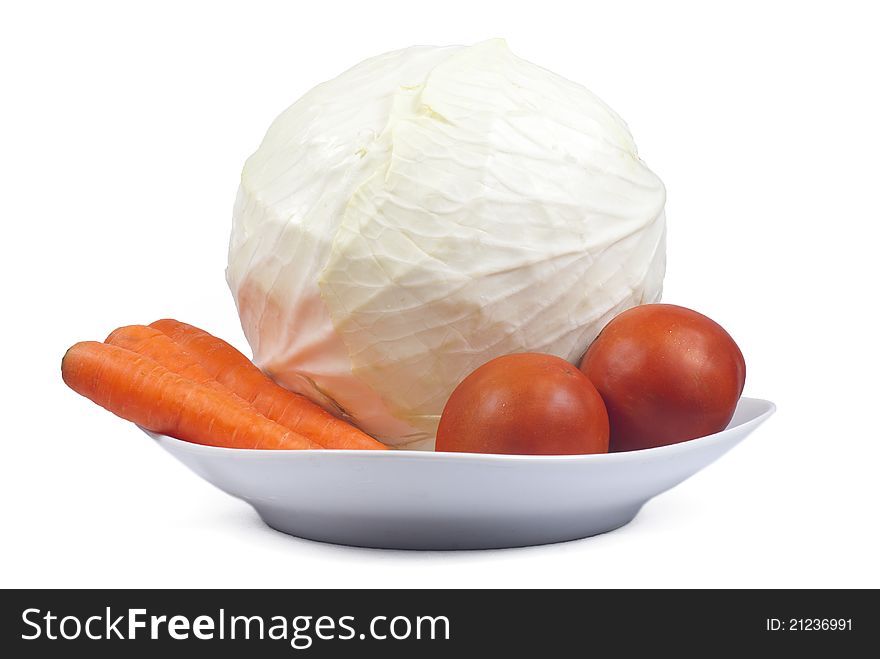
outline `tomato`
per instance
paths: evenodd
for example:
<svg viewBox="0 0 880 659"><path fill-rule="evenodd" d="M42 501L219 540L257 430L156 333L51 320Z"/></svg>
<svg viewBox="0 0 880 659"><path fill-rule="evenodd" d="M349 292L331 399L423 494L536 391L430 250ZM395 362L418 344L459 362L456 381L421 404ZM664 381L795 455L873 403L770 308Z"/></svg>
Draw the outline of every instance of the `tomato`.
<svg viewBox="0 0 880 659"><path fill-rule="evenodd" d="M724 429L731 419L745 382L745 363L739 348L727 332L714 321L690 309L668 304L649 304L636 307L619 314L603 330L586 352L580 367L595 385L606 404L610 422L610 447L612 451L627 451L676 443L714 433Z"/></svg>
<svg viewBox="0 0 880 659"><path fill-rule="evenodd" d="M604 453L608 451L609 428L605 406L595 387L583 373L563 359L551 355L532 353L524 353L498 357L477 368L459 384L450 397L441 416L436 443L436 451L518 454L563 454Z"/></svg>

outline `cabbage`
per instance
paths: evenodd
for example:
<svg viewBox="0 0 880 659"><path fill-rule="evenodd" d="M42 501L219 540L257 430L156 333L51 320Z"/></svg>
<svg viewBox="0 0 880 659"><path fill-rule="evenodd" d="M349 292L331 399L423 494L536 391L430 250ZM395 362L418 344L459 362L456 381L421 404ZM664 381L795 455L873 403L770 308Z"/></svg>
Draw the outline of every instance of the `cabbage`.
<svg viewBox="0 0 880 659"><path fill-rule="evenodd" d="M414 47L371 58L309 92L274 120L258 150L246 161L234 209L227 276L255 362L280 384L305 395L393 446L430 450L440 414L452 390L473 369L497 355L523 351L552 353L575 363L611 317L632 306L659 300L665 268L665 188L639 158L625 122L587 89L513 55L501 39L467 47Z"/></svg>

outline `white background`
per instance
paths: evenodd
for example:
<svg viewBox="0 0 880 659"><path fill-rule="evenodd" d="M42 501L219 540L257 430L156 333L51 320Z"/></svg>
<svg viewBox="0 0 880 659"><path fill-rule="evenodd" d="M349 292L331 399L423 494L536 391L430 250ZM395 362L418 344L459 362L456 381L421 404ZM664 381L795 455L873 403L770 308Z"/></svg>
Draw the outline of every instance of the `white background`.
<svg viewBox="0 0 880 659"><path fill-rule="evenodd" d="M461 2L322 2L304 3L9 3L0 12L0 155L3 337L0 586L418 587L440 586L733 587L880 586L878 528L878 281L880 161L879 39L869 3L738 3L725 10L709 3ZM251 509L199 480L134 428L64 388L58 371L62 353L76 340L101 339L114 327L174 315L246 347L223 275L232 205L241 167L274 117L309 88L371 55L414 44L470 43L503 35L516 53L588 86L627 119L644 159L668 186L668 270L664 299L700 310L725 325L741 345L749 366L746 395L774 399L779 413L730 455L648 505L631 525L605 536L547 547L463 553L411 553L331 546L288 537L265 528Z"/></svg>

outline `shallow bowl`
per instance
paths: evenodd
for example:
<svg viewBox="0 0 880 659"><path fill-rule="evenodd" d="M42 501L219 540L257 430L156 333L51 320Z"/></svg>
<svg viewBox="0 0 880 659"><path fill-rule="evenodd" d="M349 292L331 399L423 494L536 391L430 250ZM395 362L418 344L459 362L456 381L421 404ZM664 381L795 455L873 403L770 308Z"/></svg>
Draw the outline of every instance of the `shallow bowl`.
<svg viewBox="0 0 880 659"><path fill-rule="evenodd" d="M629 523L648 500L684 481L738 444L775 411L773 402L743 397L728 428L715 434L669 446L629 452L589 455L549 456L498 455L432 452L321 450L287 451L230 449L199 445L152 433L157 443L197 474L225 492L251 504L268 526L295 536L332 543L383 548L424 549L468 549L514 547L566 541L610 531Z"/></svg>

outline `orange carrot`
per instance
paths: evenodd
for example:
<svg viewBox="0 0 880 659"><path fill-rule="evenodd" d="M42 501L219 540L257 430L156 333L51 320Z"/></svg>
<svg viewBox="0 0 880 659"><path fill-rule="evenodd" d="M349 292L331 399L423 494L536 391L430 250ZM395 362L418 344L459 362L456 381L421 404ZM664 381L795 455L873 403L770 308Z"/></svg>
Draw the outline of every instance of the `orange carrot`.
<svg viewBox="0 0 880 659"><path fill-rule="evenodd" d="M121 347L95 342L81 342L69 348L62 361L62 376L65 383L75 391L117 415L153 431L197 443L234 448L289 449L319 448L305 438L243 406L229 404L229 398L216 390L183 377L147 357Z"/></svg>
<svg viewBox="0 0 880 659"><path fill-rule="evenodd" d="M105 343L127 349L152 359L162 366L186 378L213 389L226 398L230 406L238 406L247 408L255 414L260 414L253 406L217 381L202 367L200 363L178 344L158 329L141 325L119 327L106 338Z"/></svg>
<svg viewBox="0 0 880 659"><path fill-rule="evenodd" d="M290 429L309 437L326 448L382 450L388 447L350 424L335 417L307 398L283 388L270 379L244 355L228 343L193 326L171 319L165 319L154 322L149 326L166 334L200 362L204 369L215 379L252 405L263 415Z"/></svg>
<svg viewBox="0 0 880 659"><path fill-rule="evenodd" d="M232 395L244 405L250 405L221 384L209 374L195 358L167 335L155 328L141 325L119 327L106 338L105 343L122 347L150 358L167 368L184 377Z"/></svg>

